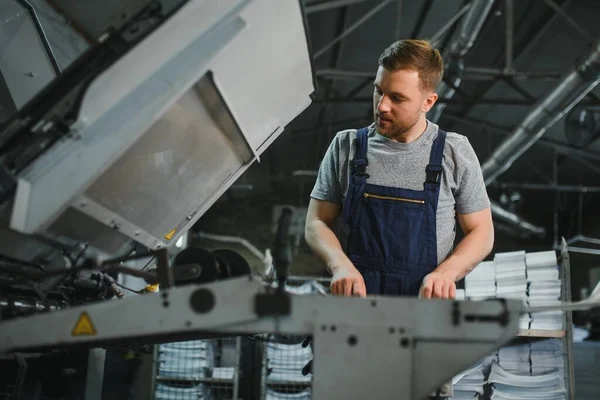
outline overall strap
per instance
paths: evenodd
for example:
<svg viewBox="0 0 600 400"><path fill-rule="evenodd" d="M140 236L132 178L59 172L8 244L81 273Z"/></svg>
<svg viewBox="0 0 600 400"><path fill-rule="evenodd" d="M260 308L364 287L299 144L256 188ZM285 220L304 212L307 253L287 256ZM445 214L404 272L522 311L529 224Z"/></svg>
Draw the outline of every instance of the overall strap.
<svg viewBox="0 0 600 400"><path fill-rule="evenodd" d="M349 172L349 184L346 198L343 205L342 216L342 220L347 224L357 204L356 194L366 182L368 175L366 172L366 168L368 164L367 156L368 140L368 127L357 130L355 144L355 151L351 166L351 170Z"/></svg>
<svg viewBox="0 0 600 400"><path fill-rule="evenodd" d="M356 137L355 154L352 163L352 168L351 175L355 183L364 183L369 176L366 172L366 169L368 165L367 153L368 143L368 127L357 130Z"/></svg>
<svg viewBox="0 0 600 400"><path fill-rule="evenodd" d="M432 146L429 163L426 168L426 180L424 185L427 190L437 191L439 187L440 179L442 171L443 149L444 151L445 141L447 134L444 130L438 129L438 134Z"/></svg>

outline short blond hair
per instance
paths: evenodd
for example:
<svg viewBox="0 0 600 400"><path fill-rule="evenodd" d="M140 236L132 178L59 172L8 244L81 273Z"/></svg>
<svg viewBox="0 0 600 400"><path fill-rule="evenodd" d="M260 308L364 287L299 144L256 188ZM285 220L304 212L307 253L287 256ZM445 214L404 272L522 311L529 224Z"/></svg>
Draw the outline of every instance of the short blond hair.
<svg viewBox="0 0 600 400"><path fill-rule="evenodd" d="M420 80L421 87L435 92L443 77L444 65L442 57L439 51L433 47L431 43L427 40L406 39L395 42L383 51L378 61L380 66L390 71L396 71L404 69L410 69L418 71Z"/></svg>

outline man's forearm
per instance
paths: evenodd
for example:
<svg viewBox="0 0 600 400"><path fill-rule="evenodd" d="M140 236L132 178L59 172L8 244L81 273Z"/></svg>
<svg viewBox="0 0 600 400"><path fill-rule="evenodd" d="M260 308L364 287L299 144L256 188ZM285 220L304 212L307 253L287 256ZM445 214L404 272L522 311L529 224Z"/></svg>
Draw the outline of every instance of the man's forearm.
<svg viewBox="0 0 600 400"><path fill-rule="evenodd" d="M350 261L345 254L337 237L328 225L321 221L312 221L307 226L305 232L305 240L314 253L324 262L331 273L335 273L335 269L346 263L350 263Z"/></svg>
<svg viewBox="0 0 600 400"><path fill-rule="evenodd" d="M491 252L493 246L494 236L493 227L482 226L472 230L460 241L455 250L445 261L441 263L435 271L449 275L453 281L458 281L462 279L479 263Z"/></svg>

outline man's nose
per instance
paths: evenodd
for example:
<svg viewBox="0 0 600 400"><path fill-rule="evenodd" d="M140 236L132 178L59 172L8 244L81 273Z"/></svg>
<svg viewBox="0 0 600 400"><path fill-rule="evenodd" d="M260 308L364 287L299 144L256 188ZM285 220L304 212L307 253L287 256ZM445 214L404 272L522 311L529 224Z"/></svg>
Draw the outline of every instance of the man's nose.
<svg viewBox="0 0 600 400"><path fill-rule="evenodd" d="M389 112L391 109L389 100L387 96L381 96L380 100L379 98L378 108L377 106L378 111L382 113Z"/></svg>

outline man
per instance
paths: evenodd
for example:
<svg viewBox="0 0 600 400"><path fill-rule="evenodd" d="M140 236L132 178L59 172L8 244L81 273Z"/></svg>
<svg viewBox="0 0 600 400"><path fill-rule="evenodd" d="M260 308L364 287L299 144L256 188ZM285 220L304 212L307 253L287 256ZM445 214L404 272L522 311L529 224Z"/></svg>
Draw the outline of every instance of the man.
<svg viewBox="0 0 600 400"><path fill-rule="evenodd" d="M490 205L477 156L466 137L445 131L426 119L426 114L439 98L435 92L442 78L444 66L440 53L424 40L403 40L393 44L382 53L374 84L373 103L375 123L365 129L340 131L330 145L322 162L309 204L304 237L311 248L326 264L332 275L331 291L334 295L363 296L371 294L420 296L426 298L454 298L457 282L465 276L491 252L494 239ZM456 218L465 235L454 250ZM338 216L342 225L341 242L331 229Z"/></svg>

